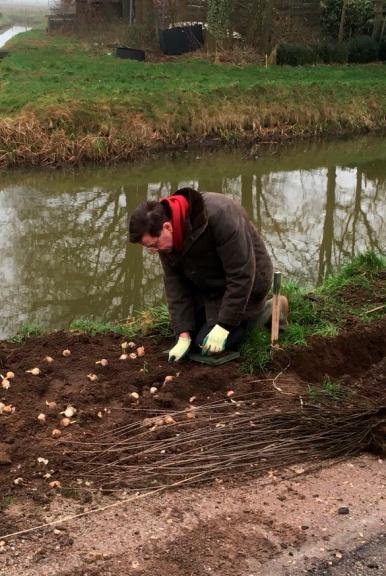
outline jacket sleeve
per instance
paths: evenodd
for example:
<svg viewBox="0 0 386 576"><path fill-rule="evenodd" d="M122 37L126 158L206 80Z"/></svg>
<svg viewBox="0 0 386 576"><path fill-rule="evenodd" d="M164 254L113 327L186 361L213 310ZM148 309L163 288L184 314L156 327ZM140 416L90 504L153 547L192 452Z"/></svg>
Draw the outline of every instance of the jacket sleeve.
<svg viewBox="0 0 386 576"><path fill-rule="evenodd" d="M256 264L252 238L247 220L243 213L242 209L231 207L224 205L217 214L213 215L209 222L216 247L216 251L222 262L226 277L226 287L218 315L218 322L225 325L238 326L247 306L254 283L256 268Z"/></svg>
<svg viewBox="0 0 386 576"><path fill-rule="evenodd" d="M172 266L166 257L160 254L160 258L164 274L164 284L169 313L171 325L174 332L177 335L183 332L189 332L194 330L195 326L194 301L189 282L179 270L179 269Z"/></svg>

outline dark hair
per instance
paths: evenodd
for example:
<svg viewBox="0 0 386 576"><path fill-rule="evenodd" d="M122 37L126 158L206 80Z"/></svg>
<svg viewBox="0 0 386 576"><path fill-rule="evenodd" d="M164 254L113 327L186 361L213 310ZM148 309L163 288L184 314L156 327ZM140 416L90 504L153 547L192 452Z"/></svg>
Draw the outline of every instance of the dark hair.
<svg viewBox="0 0 386 576"><path fill-rule="evenodd" d="M146 201L137 206L137 207L132 214L129 221L129 240L133 243L137 243L141 241L143 236L146 234L156 237L160 236L163 226L163 224L171 219L171 215L170 210L167 204L159 201Z"/></svg>

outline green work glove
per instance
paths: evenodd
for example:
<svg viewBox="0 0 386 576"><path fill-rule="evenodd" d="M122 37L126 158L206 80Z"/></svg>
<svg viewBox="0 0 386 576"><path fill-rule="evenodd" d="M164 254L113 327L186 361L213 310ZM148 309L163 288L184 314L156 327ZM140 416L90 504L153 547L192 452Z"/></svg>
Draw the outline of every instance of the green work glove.
<svg viewBox="0 0 386 576"><path fill-rule="evenodd" d="M190 347L191 341L191 337L184 337L180 336L176 344L169 352L169 356L168 361L171 362L177 362L181 360L187 353Z"/></svg>
<svg viewBox="0 0 386 576"><path fill-rule="evenodd" d="M215 354L224 351L226 342L229 332L218 324L216 324L208 334L203 341L202 348L202 355Z"/></svg>

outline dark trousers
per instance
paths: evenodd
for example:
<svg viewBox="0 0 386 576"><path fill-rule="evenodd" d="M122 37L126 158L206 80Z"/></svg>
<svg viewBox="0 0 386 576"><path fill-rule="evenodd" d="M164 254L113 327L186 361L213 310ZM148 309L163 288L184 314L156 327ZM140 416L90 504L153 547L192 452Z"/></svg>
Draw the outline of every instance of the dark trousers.
<svg viewBox="0 0 386 576"><path fill-rule="evenodd" d="M196 328L192 335L193 346L196 350L200 350L205 338L213 328L213 325L209 325L206 321L205 308L201 308L196 312L195 321ZM249 321L243 321L240 325L231 329L225 344L225 350L236 350L246 334L249 326Z"/></svg>

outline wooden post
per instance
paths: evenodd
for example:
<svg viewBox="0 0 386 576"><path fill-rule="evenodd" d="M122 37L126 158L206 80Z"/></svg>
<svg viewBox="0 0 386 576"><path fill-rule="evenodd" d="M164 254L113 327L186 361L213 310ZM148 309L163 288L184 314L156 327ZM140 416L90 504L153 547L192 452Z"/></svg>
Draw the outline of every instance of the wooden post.
<svg viewBox="0 0 386 576"><path fill-rule="evenodd" d="M273 288L272 311L272 317L271 340L271 346L276 347L279 337L280 308L280 300L281 278L281 272L274 272Z"/></svg>

